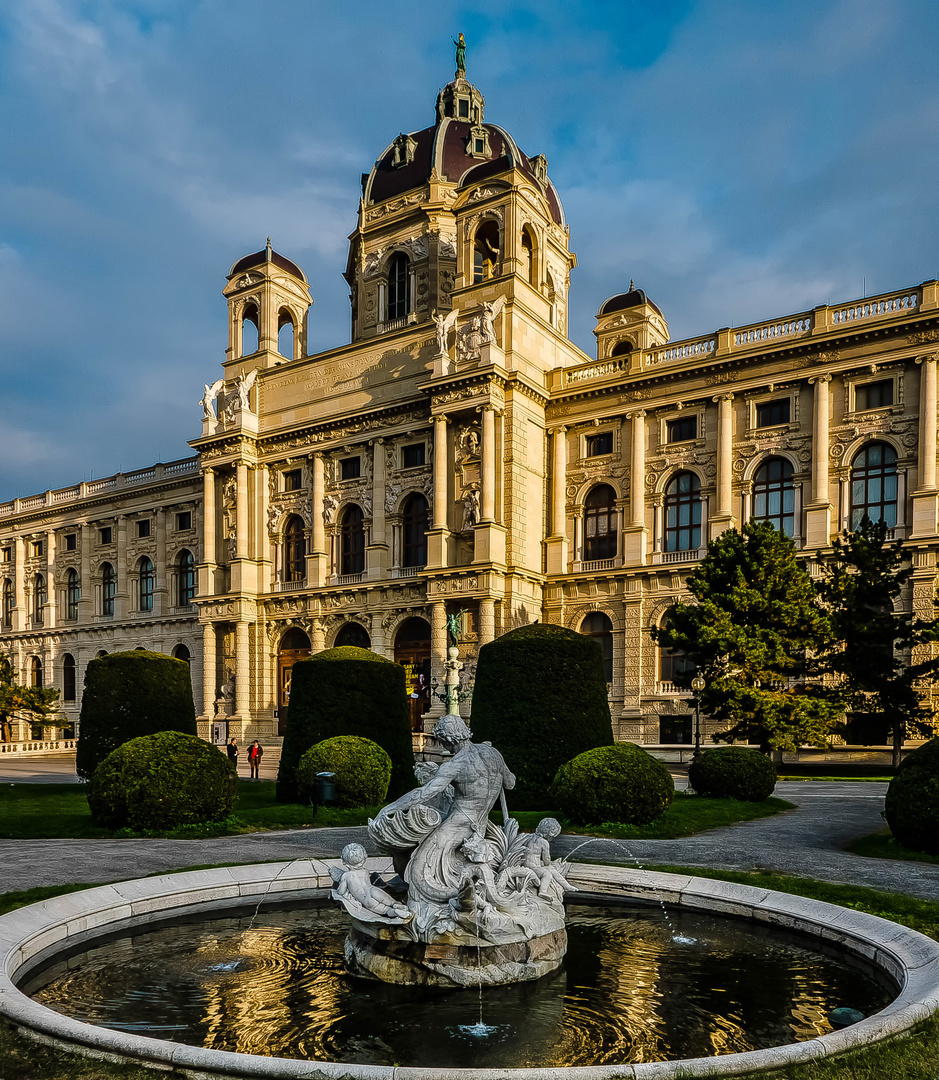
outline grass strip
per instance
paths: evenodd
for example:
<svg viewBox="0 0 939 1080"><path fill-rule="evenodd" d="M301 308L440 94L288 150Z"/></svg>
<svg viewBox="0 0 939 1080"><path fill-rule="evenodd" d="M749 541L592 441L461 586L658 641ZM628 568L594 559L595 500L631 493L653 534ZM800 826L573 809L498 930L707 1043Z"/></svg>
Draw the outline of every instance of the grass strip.
<svg viewBox="0 0 939 1080"><path fill-rule="evenodd" d="M931 855L924 852L913 850L900 845L893 837L887 828L856 839L845 845L845 850L860 856L932 864L939 864L939 856Z"/></svg>

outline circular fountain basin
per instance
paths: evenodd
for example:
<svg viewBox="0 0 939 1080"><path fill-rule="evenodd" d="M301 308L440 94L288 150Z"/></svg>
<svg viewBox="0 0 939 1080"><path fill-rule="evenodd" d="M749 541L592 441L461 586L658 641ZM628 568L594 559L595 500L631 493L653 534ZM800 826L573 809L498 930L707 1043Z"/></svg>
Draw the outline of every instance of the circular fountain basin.
<svg viewBox="0 0 939 1080"><path fill-rule="evenodd" d="M559 1068L448 1069L299 1060L213 1050L100 1027L66 1016L36 1002L16 988L33 973L98 938L180 916L249 908L265 901L299 901L327 896L332 884L327 861L301 861L260 866L232 867L120 883L48 900L0 918L0 1012L27 1035L83 1054L197 1071L206 1076L273 1077L374 1080L442 1080L449 1077L504 1077L508 1070L523 1080L559 1080ZM870 963L900 990L883 1010L851 1027L797 1043L724 1056L677 1061L581 1066L563 1069L566 1080L603 1080L607 1077L663 1080L682 1075L737 1076L839 1053L902 1034L939 1009L939 946L928 938L884 920L799 897L705 879L575 864L569 877L581 893L572 899L645 902L663 900L672 911L729 915L795 931ZM370 860L369 869L389 874L388 860Z"/></svg>

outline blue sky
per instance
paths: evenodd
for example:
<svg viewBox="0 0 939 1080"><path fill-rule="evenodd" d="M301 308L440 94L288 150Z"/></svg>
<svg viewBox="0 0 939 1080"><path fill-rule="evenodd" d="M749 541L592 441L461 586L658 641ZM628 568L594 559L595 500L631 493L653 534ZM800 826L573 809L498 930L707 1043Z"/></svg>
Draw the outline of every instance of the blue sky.
<svg viewBox="0 0 939 1080"><path fill-rule="evenodd" d="M235 258L262 247L266 236L307 271L315 299L310 346L315 352L349 340L345 239L355 226L359 176L397 133L430 125L437 89L453 76L452 34L466 33L468 77L486 94L486 118L509 129L528 154L545 153L565 207L579 264L571 281L571 337L590 353L596 308L633 278L663 308L674 339L914 284L939 275L939 22L935 0L612 0L404 4L307 0L3 0L0 20L0 500L189 454L186 440L199 434L201 384L217 378L226 343L225 275Z"/></svg>

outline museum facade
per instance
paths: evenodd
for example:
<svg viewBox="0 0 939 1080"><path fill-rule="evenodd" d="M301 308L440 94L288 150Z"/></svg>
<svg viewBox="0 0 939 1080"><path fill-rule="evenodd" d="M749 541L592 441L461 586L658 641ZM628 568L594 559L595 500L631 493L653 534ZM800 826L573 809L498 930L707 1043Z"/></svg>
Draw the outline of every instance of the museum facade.
<svg viewBox="0 0 939 1080"><path fill-rule="evenodd" d="M283 728L293 662L340 643L367 646L407 667L415 730L442 713L449 626L458 643L466 715L478 647L517 626L542 619L595 637L603 651L616 737L655 745L690 741L690 696L675 683L683 658L660 653L648 633L678 596L711 537L751 519L769 520L793 538L809 569L818 574L836 536L868 514L901 538L915 567L905 602L931 616L939 545L939 492L936 481L939 282L672 342L660 307L632 285L599 306L596 356L585 355L567 337L568 288L575 263L563 210L543 156L528 157L505 130L484 120L484 97L460 72L439 94L432 126L396 137L365 176L346 269L351 299L351 343L307 356L306 325L312 300L306 274L271 245L234 263L227 277L228 343L222 374L204 387L202 430L190 443L195 456L0 504L0 650L11 655L21 682L59 687L66 737L77 720L86 663L103 652L144 647L190 661L202 735L273 741ZM42 734L21 719L1 739L22 744Z"/></svg>

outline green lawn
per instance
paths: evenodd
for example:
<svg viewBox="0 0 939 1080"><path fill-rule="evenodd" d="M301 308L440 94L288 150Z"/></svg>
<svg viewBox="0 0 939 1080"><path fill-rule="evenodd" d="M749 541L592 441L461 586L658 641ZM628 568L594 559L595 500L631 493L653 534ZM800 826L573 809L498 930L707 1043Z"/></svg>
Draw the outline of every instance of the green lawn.
<svg viewBox="0 0 939 1080"><path fill-rule="evenodd" d="M939 864L939 857L906 848L895 841L887 828L852 841L846 845L845 850L861 856L919 862L935 864Z"/></svg>
<svg viewBox="0 0 939 1080"><path fill-rule="evenodd" d="M230 817L220 822L196 826L183 826L168 832L134 833L127 829L114 832L97 827L91 819L83 785L61 784L8 785L0 789L0 837L18 839L120 837L142 836L193 839L269 830L313 827L365 825L379 807L345 810L276 803L274 782L239 781L239 798ZM619 838L677 838L740 821L758 818L792 808L792 804L774 797L759 803L711 799L679 792L662 818L648 826L632 826L606 822L590 827L571 826L562 819L565 830ZM553 811L514 813L525 829L533 829L539 819Z"/></svg>
<svg viewBox="0 0 939 1080"><path fill-rule="evenodd" d="M836 885L787 875L706 870L676 866L656 866L649 869L728 880L806 896L885 917L934 937L939 937L939 903L855 886ZM922 1024L911 1036L851 1055L809 1065L781 1070L772 1075L782 1080L936 1080L939 1057L939 1019L934 1018ZM38 1045L16 1034L8 1025L0 1024L0 1062L3 1068L2 1080L150 1080L155 1074L149 1070L89 1060ZM50 896L92 886L66 886L0 895L0 912ZM159 1073L168 1080L184 1080L179 1072ZM691 1073L686 1080L695 1080Z"/></svg>

